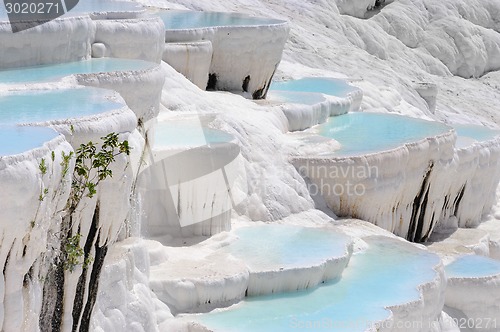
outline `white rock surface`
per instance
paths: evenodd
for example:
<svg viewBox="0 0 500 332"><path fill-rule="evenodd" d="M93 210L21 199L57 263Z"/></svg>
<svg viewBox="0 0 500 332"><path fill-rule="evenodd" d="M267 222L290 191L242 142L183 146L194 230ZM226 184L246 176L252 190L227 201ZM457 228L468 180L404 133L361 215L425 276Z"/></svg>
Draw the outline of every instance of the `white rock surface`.
<svg viewBox="0 0 500 332"><path fill-rule="evenodd" d="M208 82L210 68L212 60L213 50L211 42L207 40L201 40L199 41L169 43L165 43L162 59L164 61L181 73L193 83L201 89L205 90Z"/></svg>
<svg viewBox="0 0 500 332"><path fill-rule="evenodd" d="M478 227L479 230L482 230L487 232L489 236L489 256L495 259L500 260L500 227L498 216L492 215L490 218L480 224ZM498 204L493 207L493 211L498 211Z"/></svg>
<svg viewBox="0 0 500 332"><path fill-rule="evenodd" d="M90 327L91 331L102 332L120 329L124 331L162 331L158 326L172 317L169 308L161 302L151 290L149 285L150 269L150 263L147 245L146 247L140 239L130 238L113 246L106 258L100 280L100 291L95 304Z"/></svg>
<svg viewBox="0 0 500 332"><path fill-rule="evenodd" d="M488 232L480 229L467 229L459 228L451 231L453 233L433 233L429 241L426 245L429 250L439 255L442 259L444 264L447 264L459 256L466 254L472 254L486 256L490 256L490 236Z"/></svg>
<svg viewBox="0 0 500 332"><path fill-rule="evenodd" d="M149 240L148 246L150 251L151 267L150 287L160 300L167 304L175 315L180 312L205 312L218 307L231 305L239 301L244 297L248 286L249 276L248 269L244 263L217 249L227 240L227 234L222 233L215 238L191 247L169 248Z"/></svg>
<svg viewBox="0 0 500 332"><path fill-rule="evenodd" d="M300 173L313 181L315 188L321 192L328 206L339 216L349 216L370 221L383 228L410 240L420 241L428 239L435 226L446 228L450 222L458 221L458 227L471 227L479 224L483 215L491 210L500 176L498 165L499 160L498 153L500 146L496 139L454 149L455 136L450 132L430 140L425 140L394 150L357 157L306 157L294 156L293 161ZM417 160L421 160L422 164L417 167Z"/></svg>
<svg viewBox="0 0 500 332"><path fill-rule="evenodd" d="M165 74L160 66L154 66L145 70L119 72L105 73L79 74L75 75L78 83L82 85L108 89L117 91L125 101L130 109L135 113L136 117L144 123L156 117L160 110L160 104L161 92L165 78Z"/></svg>
<svg viewBox="0 0 500 332"><path fill-rule="evenodd" d="M0 182L2 189L0 196L0 226L2 240L0 246L0 262L4 268L3 276L0 280L0 329L6 331L38 331L38 316L44 299L42 295L44 263L52 257L57 234L65 203L69 195L71 179L70 174L62 176L62 153L69 154L73 149L60 135L58 137L46 143L42 147L12 156L4 156L0 158ZM44 158L48 171L43 175L39 167ZM39 201L40 195L44 196L43 200ZM52 150L55 154L52 161ZM49 189L45 195L44 189Z"/></svg>
<svg viewBox="0 0 500 332"><path fill-rule="evenodd" d="M99 20L95 21L96 31L93 43L101 43L105 45L106 49L105 56L107 57L137 59L158 63L161 61L163 50L162 46L164 38L164 25L162 19L155 17L150 18L140 18L128 20L121 19L119 20Z"/></svg>
<svg viewBox="0 0 500 332"><path fill-rule="evenodd" d="M325 199L328 206L339 216L349 216L369 221L400 236L417 241L427 237L437 221L432 215L441 215L440 207L445 188L434 185L433 180L438 181L445 175L453 159L455 135L451 131L436 137L409 144L399 148L383 152L351 157L311 157L307 158L293 157L293 162L299 172L310 179ZM424 196L425 191L429 196L428 201L435 202L427 206ZM417 219L420 214L422 220ZM340 187L344 190L336 190Z"/></svg>
<svg viewBox="0 0 500 332"><path fill-rule="evenodd" d="M177 0L174 5L200 9L245 11L254 14L277 16L291 20L291 37L285 51L285 66L282 70L284 76L303 70L304 65L317 68L318 72L337 71L352 77L361 77L365 80L359 84L366 93L361 110L395 112L415 116L433 116L429 106L417 92L412 84L415 79L436 84L440 92L437 97L435 118L487 124L500 123L500 115L495 111L500 106L497 75L491 73L478 80L451 76L476 77L498 68L498 1L433 0L397 1L390 3L371 19L363 20L340 14L339 3L323 1L285 2L280 0L260 1L227 0L214 2L203 2L188 0ZM283 156L288 154L286 142L281 133L286 130L286 118L269 109L252 105L238 97L200 93L172 73L168 93L164 94L162 105L173 111L221 111L225 113L217 125L229 129L240 140L249 178L249 200L240 211L253 219L276 220L311 208L313 204L303 181ZM89 20L81 17L75 26L82 29L78 39L55 37L58 47L50 46L50 51L25 52L27 43L42 48L50 44L37 33L12 36L2 40L1 59L7 62L2 67L89 57L91 41L83 28ZM9 317L14 318L9 323L16 331L20 325L17 297L9 297ZM356 12L364 14L370 3L361 0L350 2ZM59 26L52 22L39 28L59 31L66 23ZM108 319L106 330L122 327L116 320ZM35 289L29 295L39 304L40 289ZM26 320L26 326L36 321L36 317ZM480 289L477 294L491 295ZM143 0L153 5L155 0ZM2 48L12 44L14 48ZM17 274L14 283L19 284Z"/></svg>
<svg viewBox="0 0 500 332"><path fill-rule="evenodd" d="M320 262L316 261L310 263L296 264L296 266L281 266L275 263L273 267L267 262L259 266L258 264L249 264L249 280L246 294L250 296L269 295L267 294L292 292L303 289L312 288L324 282L334 280L340 279L349 262L353 249L353 245L350 240L346 243L345 252L336 256L333 255ZM324 230L325 234L331 230ZM250 251L248 255L253 255Z"/></svg>
<svg viewBox="0 0 500 332"><path fill-rule="evenodd" d="M500 138L482 142L477 142L469 146L457 150L459 165L454 177L454 182L459 182L458 177L462 177L462 182L465 187L457 213L460 228L461 227L474 227L478 226L483 216L487 214L491 209L495 201L495 196L499 181L500 175Z"/></svg>
<svg viewBox="0 0 500 332"><path fill-rule="evenodd" d="M278 22L266 25L246 26L228 26L175 30L166 30L165 37L165 42L182 42L202 40L208 40L212 43L213 53L210 69L209 89L244 92L248 92L254 99L264 98L266 94L273 76L281 60L283 48L288 36L289 28L287 22Z"/></svg>
<svg viewBox="0 0 500 332"><path fill-rule="evenodd" d="M456 277L449 277L446 290L446 306L457 310L466 316L457 318L459 327L479 330L484 331L498 331L498 322L500 319L500 275L494 275L490 276L466 278Z"/></svg>
<svg viewBox="0 0 500 332"><path fill-rule="evenodd" d="M137 191L142 211L141 220L141 233L148 238L156 238L164 236L187 237L204 235L208 236L229 230L231 226L231 210L242 201L232 191L237 181L245 172L243 159L240 155L240 147L234 139L226 142L207 142L203 134L201 125L197 118L193 118L193 124L201 136L199 145L163 146L159 142L157 147L152 141L149 153L146 157L137 182ZM197 132L193 131L182 135L196 136ZM187 130L192 130L188 125Z"/></svg>
<svg viewBox="0 0 500 332"><path fill-rule="evenodd" d="M347 97L337 97L329 95L325 95L314 93L287 92L275 91L269 92L267 98L268 104L272 105L277 104L281 109L285 115L288 121L288 131L298 131L306 129L318 124L324 123L331 116L335 116L351 112L358 111L362 100L362 90L352 91ZM305 100L309 99L313 96L318 95L316 103L300 103L301 94ZM286 101L286 96L292 93L299 102L291 101Z"/></svg>
<svg viewBox="0 0 500 332"><path fill-rule="evenodd" d="M0 20L0 68L4 69L9 68L76 61L89 58L94 37L95 31L95 27L93 21L87 16L69 17L61 18L33 28L16 33L12 33L10 25L8 21Z"/></svg>
<svg viewBox="0 0 500 332"><path fill-rule="evenodd" d="M98 43L93 43L91 47L91 56L94 58L102 58L106 56L107 52L106 47L107 46L102 43L100 43L96 42Z"/></svg>
<svg viewBox="0 0 500 332"><path fill-rule="evenodd" d="M436 276L434 280L419 286L420 296L418 300L400 305L396 305L388 307L392 313L389 324L383 322L379 331L399 331L403 332L410 331L428 331L435 327L439 331L439 322L442 318L442 310L445 300L445 292L447 285L447 280L444 273L443 265L441 263L433 268L436 270ZM445 326L450 325L453 327L452 323L444 324Z"/></svg>

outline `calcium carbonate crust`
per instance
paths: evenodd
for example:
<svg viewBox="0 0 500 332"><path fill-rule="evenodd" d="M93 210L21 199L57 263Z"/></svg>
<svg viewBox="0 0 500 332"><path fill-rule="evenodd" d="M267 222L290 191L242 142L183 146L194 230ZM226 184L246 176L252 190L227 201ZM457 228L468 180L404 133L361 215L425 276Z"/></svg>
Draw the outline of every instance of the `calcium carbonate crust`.
<svg viewBox="0 0 500 332"><path fill-rule="evenodd" d="M405 303L392 305L385 308L390 311L390 315L386 320L375 323L369 331L387 331L416 332L431 331L437 326L445 300L445 296L447 281L444 270L444 265L440 259L435 266L429 267L435 271L433 279L417 286L419 294L418 299ZM428 251L423 247L417 247L417 245L407 243L400 239L398 239L403 245L416 251Z"/></svg>
<svg viewBox="0 0 500 332"><path fill-rule="evenodd" d="M431 232L437 221L436 217L441 215L439 202L447 195L443 192L446 188L434 186L431 182L445 178L454 156L454 144L457 137L451 128L448 132L411 143L407 143L400 147L390 150L358 156L342 157L292 157L291 161L301 174L314 182L323 193L327 205L339 216L349 216L371 222L402 237L419 240ZM423 219L418 221L421 226L415 224L414 209L421 209L415 204L420 204L423 200L415 201L424 187L424 192L428 190L429 183L436 192L430 191L429 196L429 201L435 200L439 203L424 208L437 209L425 214ZM323 176L323 172L317 171L324 167L347 171L345 175L339 171L335 172L334 177ZM363 190L362 194L357 195L347 190L348 186L352 188L357 185L362 186ZM344 192L333 191L339 184L345 188ZM364 177L359 177L358 168L364 171ZM420 227L420 233L415 232Z"/></svg>
<svg viewBox="0 0 500 332"><path fill-rule="evenodd" d="M179 29L165 30L165 42L184 42L204 40L208 40L212 43L213 53L210 69L210 77L207 88L210 89L246 92L255 99L260 99L266 96L272 78L281 60L281 55L289 33L289 24L284 21L278 21L273 24L238 26L226 26L188 29Z"/></svg>
<svg viewBox="0 0 500 332"><path fill-rule="evenodd" d="M465 319L460 319L458 323L463 323L462 325L469 328L475 328L478 330L491 332L498 331L500 318L500 274L480 277L449 277L446 292L446 298L445 302L446 306L459 310L465 314Z"/></svg>
<svg viewBox="0 0 500 332"><path fill-rule="evenodd" d="M2 212L0 216L1 229L0 262L4 272L4 277L0 279L0 329L6 331L35 331L38 327L38 319L43 300L41 289L43 284L44 258L52 256L53 234L58 231L62 213L70 191L70 175L62 176L62 153L68 154L74 150L60 135L39 147L20 154L0 157L0 182L2 189L0 196L0 208ZM41 159L45 160L47 172L43 175L40 168Z"/></svg>
<svg viewBox="0 0 500 332"><path fill-rule="evenodd" d="M319 263L294 267L277 267L273 269L263 269L256 267L249 267L249 281L247 291L248 296L266 295L275 293L290 292L305 289L312 288L328 280L336 280L340 279L344 270L347 266L351 257L353 250L353 243L351 238L346 244L344 253L336 257L330 257Z"/></svg>
<svg viewBox="0 0 500 332"><path fill-rule="evenodd" d="M146 70L126 71L107 73L79 74L75 75L77 82L82 85L108 89L116 91L120 94L127 104L130 109L134 112L139 120L143 123L156 117L160 110L161 93L165 79L165 74L160 66L155 66Z"/></svg>

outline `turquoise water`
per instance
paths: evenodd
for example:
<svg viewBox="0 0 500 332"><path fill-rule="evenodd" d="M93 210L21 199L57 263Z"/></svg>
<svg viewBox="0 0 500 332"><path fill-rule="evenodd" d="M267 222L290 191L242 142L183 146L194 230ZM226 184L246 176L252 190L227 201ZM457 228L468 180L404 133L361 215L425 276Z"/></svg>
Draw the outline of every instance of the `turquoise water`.
<svg viewBox="0 0 500 332"><path fill-rule="evenodd" d="M485 141L493 139L496 136L500 135L500 130L494 130L484 126L474 125L453 125L457 133L457 135L474 139L478 141Z"/></svg>
<svg viewBox="0 0 500 332"><path fill-rule="evenodd" d="M295 80L272 82L270 87L270 91L277 90L300 92L310 92L321 93L334 96L343 97L347 96L351 92L359 90L359 89L348 84L348 82L344 80L331 78L319 78L311 77Z"/></svg>
<svg viewBox="0 0 500 332"><path fill-rule="evenodd" d="M326 101L325 97L319 93L296 92L288 91L280 91L277 90L269 92L266 98L267 100L272 101L292 103L300 104L311 105L317 104Z"/></svg>
<svg viewBox="0 0 500 332"><path fill-rule="evenodd" d="M144 70L156 66L156 64L140 60L104 58L59 64L36 66L5 70L0 71L0 83L16 83L39 82L44 82L56 80L69 75L76 74L81 74L105 72L126 71Z"/></svg>
<svg viewBox="0 0 500 332"><path fill-rule="evenodd" d="M253 17L235 13L212 12L190 11L168 11L161 11L156 14L164 21L166 30L183 29L187 29L222 26L245 26L264 25L281 23L283 21L272 19Z"/></svg>
<svg viewBox="0 0 500 332"><path fill-rule="evenodd" d="M239 228L234 233L240 238L228 246L227 249L232 255L243 260L251 268L260 269L275 269L281 267L285 268L300 267L311 265L318 265L330 258L344 256L349 239L347 236L329 230L288 225L264 225Z"/></svg>
<svg viewBox="0 0 500 332"><path fill-rule="evenodd" d="M463 256L454 261L450 264L445 267L445 270L448 277L481 277L495 275L500 274L500 261L492 259L487 257L476 255L466 255L468 256Z"/></svg>
<svg viewBox="0 0 500 332"><path fill-rule="evenodd" d="M339 116L330 117L327 122L316 127L317 132L323 136L337 140L342 145L340 150L335 151L335 155L357 155L382 151L398 147L406 143L414 142L424 138L441 134L451 130L451 128L439 122L429 121L391 114L369 113L350 113Z"/></svg>
<svg viewBox="0 0 500 332"><path fill-rule="evenodd" d="M46 142L51 140L60 135L51 128L43 127L29 127L7 126L0 126L0 156L5 156L19 154L32 149L40 147Z"/></svg>
<svg viewBox="0 0 500 332"><path fill-rule="evenodd" d="M370 247L365 251L354 255L351 260L340 281L326 283L312 290L290 293L249 298L231 309L191 317L214 331L233 331L242 332L249 331L270 332L300 330L316 331L321 330L356 332L363 331L374 322L387 318L389 314L385 307L418 299L419 293L417 289L418 285L433 280L436 274L433 267L439 263L439 257L424 250L410 250L398 240L378 237L367 238Z"/></svg>
<svg viewBox="0 0 500 332"><path fill-rule="evenodd" d="M155 135L154 144L155 148L161 147L184 146L201 146L213 143L231 142L234 138L232 135L219 130L203 127L199 119L191 119L189 120L175 120L159 122L155 130Z"/></svg>
<svg viewBox="0 0 500 332"><path fill-rule="evenodd" d="M89 116L109 111L123 107L124 104L107 100L105 97L110 95L110 91L94 88L82 88L78 89L44 90L33 90L11 93L7 95L0 95L0 124L14 124L40 122L54 120L61 120Z"/></svg>

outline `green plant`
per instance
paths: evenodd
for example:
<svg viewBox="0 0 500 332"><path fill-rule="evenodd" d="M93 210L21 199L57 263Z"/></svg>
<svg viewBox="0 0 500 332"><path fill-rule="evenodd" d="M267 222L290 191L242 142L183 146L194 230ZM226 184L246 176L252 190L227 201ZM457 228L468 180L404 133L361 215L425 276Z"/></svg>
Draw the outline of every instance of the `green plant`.
<svg viewBox="0 0 500 332"><path fill-rule="evenodd" d="M66 258L64 262L64 269L73 272L76 266L81 264L80 259L84 254L84 250L80 246L81 234L78 233L68 238L64 248L65 250Z"/></svg>
<svg viewBox="0 0 500 332"><path fill-rule="evenodd" d="M40 170L42 175L45 175L47 172L47 166L44 158L42 158L39 164L39 170Z"/></svg>
<svg viewBox="0 0 500 332"><path fill-rule="evenodd" d="M46 187L41 194L40 192L39 199L40 202L44 200L49 191L48 187L47 189Z"/></svg>
<svg viewBox="0 0 500 332"><path fill-rule="evenodd" d="M100 146L92 142L81 144L79 148L75 151L75 167L73 172L73 176L70 195L66 207L66 212L68 216L65 220L73 220L72 216L79 205L82 199L86 197L91 198L97 194L97 188L100 182L108 178L114 176L110 167L118 155L125 153L126 155L130 155L130 147L128 141L119 142L118 134L111 133L104 137L101 137L102 141ZM64 269L73 272L76 266L82 264L84 268L93 262L93 258L80 247L81 234L77 233L71 236L72 222L67 225L63 225L63 234L68 234L67 238L63 240L63 250L61 259L64 263ZM61 162L63 177L68 173L73 152L67 155L63 153Z"/></svg>
<svg viewBox="0 0 500 332"><path fill-rule="evenodd" d="M76 151L75 167L74 171L70 197L68 201L69 212L73 213L80 201L85 197L91 198L97 193L96 189L99 183L109 177L112 177L112 170L108 167L115 161L115 157L123 153L130 155L130 149L128 141L119 142L117 133L111 133L106 136L101 138L103 141L99 151L97 145L91 141L86 144L81 144Z"/></svg>
<svg viewBox="0 0 500 332"><path fill-rule="evenodd" d="M44 187L43 179L44 177L47 173L48 167L47 169L47 164L44 158L42 158L39 163L38 166L41 175L40 184L40 190L38 199L40 203L37 207L34 218L30 221L30 224L31 228L34 228L36 224L36 220L37 220L40 209L41 202L44 200L49 191L49 189Z"/></svg>
<svg viewBox="0 0 500 332"><path fill-rule="evenodd" d="M62 168L62 178L64 178L67 174L69 171L71 158L73 157L74 153L72 150L67 156L63 150L61 154L62 156L62 160L60 164Z"/></svg>

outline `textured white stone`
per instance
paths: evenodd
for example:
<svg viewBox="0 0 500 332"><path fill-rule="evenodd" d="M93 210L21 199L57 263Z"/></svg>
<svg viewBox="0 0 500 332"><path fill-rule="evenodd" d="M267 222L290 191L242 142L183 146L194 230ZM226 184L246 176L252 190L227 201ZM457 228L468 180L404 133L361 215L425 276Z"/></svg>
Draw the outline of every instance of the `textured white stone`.
<svg viewBox="0 0 500 332"><path fill-rule="evenodd" d="M87 16L81 16L79 17L65 17L16 33L12 33L10 24L6 21L0 21L0 68L4 69L9 68L76 61L89 58L94 37L95 31L95 27L93 21Z"/></svg>
<svg viewBox="0 0 500 332"><path fill-rule="evenodd" d="M495 192L500 176L498 165L499 160L498 151L500 145L496 139L454 149L455 139L453 131L434 138L426 139L397 149L355 157L293 157L293 162L301 173L311 179L324 197L328 206L339 216L350 216L369 221L400 236L417 241L427 239L436 225L446 228L456 217L459 227L469 227L479 225L482 216L490 210L494 202ZM420 221L414 219L413 225L411 221L414 210L424 218ZM356 173L348 170L364 169L367 176L360 176ZM352 188L359 184L364 190L359 194L354 193ZM421 223L421 233L415 235L416 223ZM415 205L415 199L420 193L421 197L419 202L420 206ZM421 186L428 171L428 177L424 187ZM333 190L339 186L345 190ZM421 200L427 194L427 202ZM344 174L337 170L344 170Z"/></svg>
<svg viewBox="0 0 500 332"><path fill-rule="evenodd" d="M437 221L432 218L433 213L440 216L442 203L447 190L439 185L435 185L433 181L439 181L449 170L450 165L453 161L455 136L453 131L435 137L421 140L392 150L353 157L310 157L304 158L294 157L293 162L299 172L313 181L324 197L328 206L339 216L349 216L369 221L400 236L419 239L431 231ZM430 188L429 201L434 203L427 206L421 234L408 234L416 229L414 224L412 231L410 223L415 198L421 190L424 178L431 164L433 165L428 182L425 186L425 192ZM350 185L353 189L359 183L364 190L357 195L347 189ZM364 169L364 177L358 175L357 169ZM340 185L345 190L333 190ZM458 196L458 191L450 193Z"/></svg>
<svg viewBox="0 0 500 332"><path fill-rule="evenodd" d="M303 289L312 288L323 282L340 279L350 260L353 249L352 242L347 242L344 254L335 257L331 257L318 264L303 264L301 266L270 269L265 267L249 267L250 274L247 291L248 296L266 295L275 293L292 292Z"/></svg>
<svg viewBox="0 0 500 332"><path fill-rule="evenodd" d="M278 104L288 120L288 131L297 131L306 129L318 124L324 123L331 116L341 115L346 113L358 111L362 100L362 90L357 90L350 93L345 97L337 97L329 95L323 95L322 101L312 104L304 104L292 102L273 102L275 98L279 99L279 94L272 91L268 93L268 100L270 105ZM296 96L300 97L301 93L297 91ZM306 99L309 93L303 93Z"/></svg>
<svg viewBox="0 0 500 332"><path fill-rule="evenodd" d="M140 174L137 185L141 207L144 213L141 217L142 234L153 238L168 235L177 237L182 236L213 235L230 229L234 197L232 197L230 190L238 174L244 172L243 163L239 154L239 147L234 143L229 142L202 146L190 151L190 147L154 151L153 161L148 164ZM221 167L211 169L208 165L217 165ZM228 160L228 155L235 158ZM202 167L203 163L209 167ZM202 173L198 172L201 168Z"/></svg>
<svg viewBox="0 0 500 332"><path fill-rule="evenodd" d="M106 47L106 57L137 59L160 63L163 51L162 44L164 37L164 25L162 19L155 17L150 18L146 18L111 20L99 20L95 21L96 30L95 34L94 43L103 43Z"/></svg>
<svg viewBox="0 0 500 332"><path fill-rule="evenodd" d="M433 113L435 113L436 107L436 103L438 91L437 85L432 83L420 83L416 84L415 89L420 96L426 101L429 107L429 110Z"/></svg>
<svg viewBox="0 0 500 332"><path fill-rule="evenodd" d="M165 42L181 42L201 40L210 40L213 48L213 56L209 74L214 75L215 85L210 87L220 90L247 92L255 99L259 99L265 97L271 80L281 60L283 48L288 37L289 27L286 22L277 21L277 23L267 25L251 26L226 26L194 29L172 30L166 30ZM248 79L247 87L243 90L243 82Z"/></svg>
<svg viewBox="0 0 500 332"><path fill-rule="evenodd" d="M466 316L458 318L459 326L468 328L471 327L483 331L498 331L498 322L500 319L500 275L494 275L490 276L465 278L457 277L449 277L446 292L446 299L445 303L448 307L459 310L459 312Z"/></svg>
<svg viewBox="0 0 500 332"><path fill-rule="evenodd" d="M445 300L445 293L447 282L442 262L433 267L436 272L433 280L418 286L420 295L419 299L406 303L394 305L387 308L391 311L391 317L387 320L391 323L385 322L381 323L380 331L400 331L402 332L413 331L417 332L422 331L430 331L433 327L440 331L438 323L442 318L442 311ZM415 248L415 250L421 250L421 248ZM448 326L453 324L442 324Z"/></svg>
<svg viewBox="0 0 500 332"><path fill-rule="evenodd" d="M210 41L193 41L191 42L165 43L165 46L162 59L176 70L181 73L193 83L201 89L205 90L208 82L209 72L212 60L213 50L212 45Z"/></svg>
<svg viewBox="0 0 500 332"><path fill-rule="evenodd" d="M44 256L50 258L53 254L54 237L60 226L62 212L70 191L71 178L69 173L63 177L61 170L62 153L68 154L74 149L60 136L40 147L17 155L0 157L0 184L2 188L0 195L0 220L2 239L0 246L0 263L4 268L4 275L0 280L0 328L5 331L38 331L38 317L43 299L41 291L44 282L39 277L38 273L43 271ZM47 166L47 173L42 176L39 165L43 157ZM45 188L49 189L43 200L38 200ZM50 155L54 152L54 162Z"/></svg>
<svg viewBox="0 0 500 332"><path fill-rule="evenodd" d="M248 269L244 263L217 249L217 242L226 240L227 235L221 233L216 239L212 239L189 248L172 248L164 247L150 240L150 256L154 255L157 259L161 254L161 261L152 262L150 282L150 287L160 300L169 305L173 313L186 312L202 312L211 310L217 307L226 306L236 303L242 299L248 286L249 274Z"/></svg>
<svg viewBox="0 0 500 332"><path fill-rule="evenodd" d="M137 118L143 123L154 118L158 115L160 108L160 104L161 92L165 78L165 74L162 70L160 66L155 66L145 70L105 73L79 74L75 75L78 83L82 85L103 88L117 91L125 101L130 109L134 112Z"/></svg>
<svg viewBox="0 0 500 332"><path fill-rule="evenodd" d="M119 329L126 331L162 331L157 326L172 317L169 309L164 303L160 301L150 289L149 284L150 268L148 250L140 239L130 238L113 246L106 258L100 280L100 291L95 304L89 330L102 332Z"/></svg>
<svg viewBox="0 0 500 332"><path fill-rule="evenodd" d="M106 56L107 55L107 51L106 46L102 43L93 43L92 46L91 50L91 54L93 58L102 58Z"/></svg>

